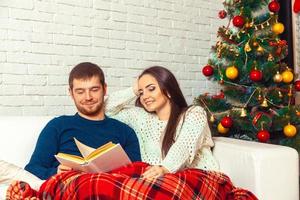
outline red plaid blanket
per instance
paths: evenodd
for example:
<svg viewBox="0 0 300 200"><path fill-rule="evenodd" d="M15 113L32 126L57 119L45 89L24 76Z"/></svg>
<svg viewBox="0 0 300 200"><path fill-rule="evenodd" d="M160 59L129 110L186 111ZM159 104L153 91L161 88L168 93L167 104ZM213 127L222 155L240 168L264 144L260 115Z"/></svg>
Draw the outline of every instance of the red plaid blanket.
<svg viewBox="0 0 300 200"><path fill-rule="evenodd" d="M7 192L7 200L30 199L73 200L96 199L106 200L110 199L135 200L151 200L155 199L162 200L226 200L255 200L257 199L251 192L234 187L229 178L225 175L218 172L206 171L195 169L187 169L174 173L170 173L151 181L139 177L145 170L148 164L137 162L136 163L120 168L109 173L90 174L72 171L56 175L47 180L40 188L39 191L35 191L26 183L19 181L12 184Z"/></svg>

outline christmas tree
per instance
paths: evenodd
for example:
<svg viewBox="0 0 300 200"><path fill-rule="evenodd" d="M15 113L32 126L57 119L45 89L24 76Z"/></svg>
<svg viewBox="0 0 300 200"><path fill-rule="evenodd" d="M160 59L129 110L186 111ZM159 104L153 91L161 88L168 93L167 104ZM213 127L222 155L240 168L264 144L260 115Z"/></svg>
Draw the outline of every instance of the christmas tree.
<svg viewBox="0 0 300 200"><path fill-rule="evenodd" d="M214 136L225 136L248 140L278 144L294 147L300 152L300 105L295 105L295 92L300 90L300 81L293 72L292 67L282 61L288 55L287 48L288 43L284 40L280 39L280 35L284 30L284 25L278 21L278 12L280 9L280 4L275 0L225 0L223 3L225 9L219 12L219 18L224 19L229 19L228 26L223 26L218 29L216 45L213 46L210 58L206 66L202 67L202 73L212 81L217 81L220 85L221 90L219 94L214 95L206 94L201 95L194 100L195 104L203 106L207 112Z"/></svg>

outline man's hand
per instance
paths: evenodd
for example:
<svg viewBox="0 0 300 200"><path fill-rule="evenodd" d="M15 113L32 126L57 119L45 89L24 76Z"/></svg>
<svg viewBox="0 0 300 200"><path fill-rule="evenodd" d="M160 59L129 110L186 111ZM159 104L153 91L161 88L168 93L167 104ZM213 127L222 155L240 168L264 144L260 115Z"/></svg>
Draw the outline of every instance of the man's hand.
<svg viewBox="0 0 300 200"><path fill-rule="evenodd" d="M71 171L72 169L73 168L60 164L57 169L57 174L64 172Z"/></svg>
<svg viewBox="0 0 300 200"><path fill-rule="evenodd" d="M146 170L142 175L142 177L150 180L157 178L167 173L169 173L168 169L167 169L164 167L160 165L155 165L153 166L149 166Z"/></svg>

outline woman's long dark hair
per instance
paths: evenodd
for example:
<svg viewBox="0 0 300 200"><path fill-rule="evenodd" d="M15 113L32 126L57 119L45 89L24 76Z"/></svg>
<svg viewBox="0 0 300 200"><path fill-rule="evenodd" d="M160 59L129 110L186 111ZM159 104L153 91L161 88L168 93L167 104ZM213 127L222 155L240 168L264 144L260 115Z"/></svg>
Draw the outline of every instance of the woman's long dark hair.
<svg viewBox="0 0 300 200"><path fill-rule="evenodd" d="M168 152L174 141L176 131L179 121L181 115L188 107L188 106L184 97L177 81L174 75L167 69L163 67L159 66L154 66L144 70L139 77L140 79L143 75L148 74L152 76L156 79L161 90L164 95L169 98L171 106L171 111L165 131L165 133L162 144L162 154L164 158ZM140 101L140 97L135 102L136 106L143 107Z"/></svg>

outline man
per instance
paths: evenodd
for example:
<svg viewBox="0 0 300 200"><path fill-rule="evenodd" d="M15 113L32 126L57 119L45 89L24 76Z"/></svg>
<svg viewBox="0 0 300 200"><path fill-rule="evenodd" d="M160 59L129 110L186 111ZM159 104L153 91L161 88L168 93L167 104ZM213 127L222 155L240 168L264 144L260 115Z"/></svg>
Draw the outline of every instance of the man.
<svg viewBox="0 0 300 200"><path fill-rule="evenodd" d="M108 142L119 143L123 148L133 162L141 160L138 140L133 129L123 123L111 118L107 117L104 112L104 98L107 88L103 72L100 67L92 63L86 62L79 64L72 69L69 76L69 92L76 106L78 112L72 116L60 116L50 121L42 131L39 137L34 151L29 163L24 168L41 179L46 179L55 174L70 170L70 168L59 164L54 156L58 153L66 153L76 155L81 155L74 142L74 138L91 147L96 148Z"/></svg>

